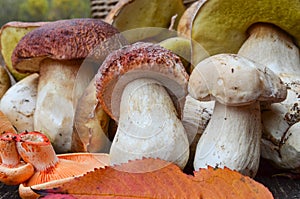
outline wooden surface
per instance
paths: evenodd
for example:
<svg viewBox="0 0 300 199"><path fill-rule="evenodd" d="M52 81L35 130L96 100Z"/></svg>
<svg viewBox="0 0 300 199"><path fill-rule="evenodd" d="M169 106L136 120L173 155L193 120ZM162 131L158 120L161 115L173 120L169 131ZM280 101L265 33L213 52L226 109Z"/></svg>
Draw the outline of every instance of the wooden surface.
<svg viewBox="0 0 300 199"><path fill-rule="evenodd" d="M286 177L276 177L273 175L282 172L275 169L265 161L263 160L261 163L260 169L255 180L262 183L263 184L271 191L275 199L300 199L300 179L298 180L293 180ZM18 186L9 186L2 184L0 184L0 199L19 199L18 192Z"/></svg>

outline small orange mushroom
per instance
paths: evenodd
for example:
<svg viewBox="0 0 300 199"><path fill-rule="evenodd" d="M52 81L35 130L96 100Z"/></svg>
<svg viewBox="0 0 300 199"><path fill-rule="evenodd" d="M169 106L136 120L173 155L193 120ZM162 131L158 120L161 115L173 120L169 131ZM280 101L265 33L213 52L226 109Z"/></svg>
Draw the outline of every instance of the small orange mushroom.
<svg viewBox="0 0 300 199"><path fill-rule="evenodd" d="M0 158L1 162L0 167L0 181L8 185L17 185L29 179L34 173L34 168L30 163L26 163L22 161L20 156L17 151L15 138L17 137L17 134L8 132L7 133L3 133L0 137Z"/></svg>
<svg viewBox="0 0 300 199"><path fill-rule="evenodd" d="M23 183L19 186L19 195L23 198L37 198L40 196L31 190L34 189L40 189L51 188L56 187L88 172L94 170L94 168L105 167L103 166L109 165L109 159L108 154L104 154L100 153L99 154L89 153L80 153L66 154L56 155L55 151L48 138L44 134L37 132L24 132L19 135L17 143L17 148L20 155L24 161L32 164L35 168L35 172L33 176L27 181Z"/></svg>

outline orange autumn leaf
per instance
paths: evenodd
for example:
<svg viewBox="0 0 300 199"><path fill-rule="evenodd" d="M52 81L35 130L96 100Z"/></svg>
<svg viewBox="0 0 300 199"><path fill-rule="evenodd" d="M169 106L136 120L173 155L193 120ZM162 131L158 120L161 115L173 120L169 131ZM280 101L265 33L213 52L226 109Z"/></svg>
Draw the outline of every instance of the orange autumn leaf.
<svg viewBox="0 0 300 199"><path fill-rule="evenodd" d="M214 199L219 198L265 198L263 199L273 198L271 192L261 184L248 177L244 176L237 172L231 170L227 168L223 169L215 169L210 167L207 169L202 169L198 172L195 172L194 176L188 175L184 173L175 165L165 161L157 159L147 159L132 161L128 163L112 167L107 167L103 169L98 169L83 176L75 179L67 183L56 189L44 190L38 190L37 192L47 198L102 198L106 197L121 198L210 198Z"/></svg>
<svg viewBox="0 0 300 199"><path fill-rule="evenodd" d="M0 134L1 134L5 132L17 133L15 129L12 124L7 117L1 110L0 113Z"/></svg>

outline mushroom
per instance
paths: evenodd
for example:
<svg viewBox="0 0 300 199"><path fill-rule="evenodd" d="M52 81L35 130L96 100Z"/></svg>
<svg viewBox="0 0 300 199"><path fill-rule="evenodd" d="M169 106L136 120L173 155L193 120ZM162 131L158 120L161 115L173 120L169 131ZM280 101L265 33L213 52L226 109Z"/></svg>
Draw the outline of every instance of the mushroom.
<svg viewBox="0 0 300 199"><path fill-rule="evenodd" d="M22 198L37 198L38 194L34 193L31 189L40 189L51 188L56 187L75 178L84 174L97 168L107 166L109 163L109 159L107 154L80 153L66 154L56 155L56 154L49 140L45 135L38 132L22 132L17 138L17 149L20 155L24 161L29 163L33 165L35 171L32 177L24 183L20 184L19 189L19 193Z"/></svg>
<svg viewBox="0 0 300 199"><path fill-rule="evenodd" d="M16 134L13 132L4 132L0 137L0 171L0 181L8 185L17 185L29 179L34 173L34 168L30 163L26 163L22 161L20 156L18 153L15 140Z"/></svg>
<svg viewBox="0 0 300 199"><path fill-rule="evenodd" d="M33 74L29 75L18 82L9 88L2 98L0 102L0 109L7 117L12 124L17 130L19 133L26 130L31 131L34 129L33 121L33 117L36 105L37 88L39 76L36 72Z"/></svg>
<svg viewBox="0 0 300 199"><path fill-rule="evenodd" d="M74 107L73 106L73 89L77 72L83 61L90 53L93 53L89 61L85 60L86 64L101 61L106 55L111 50L120 46L116 39L105 41L119 32L110 25L98 19L77 19L61 20L49 23L35 29L24 36L20 41L14 50L12 57L13 67L21 72L39 72L40 76L38 84L36 107L34 115L34 129L43 132L49 136L57 153L70 151L71 147L71 140L73 128Z"/></svg>
<svg viewBox="0 0 300 199"><path fill-rule="evenodd" d="M189 145L186 133L180 119L182 111L182 105L187 92L186 89L188 80L188 76L179 57L174 54L170 51L156 44L140 42L124 47L111 53L105 60L99 69L96 78L97 99L109 116L118 122L118 126L117 131L110 149L111 164L117 164L144 157L160 158L174 163L183 169L188 159L189 149Z"/></svg>
<svg viewBox="0 0 300 199"><path fill-rule="evenodd" d="M260 154L261 124L260 101L280 102L284 100L286 96L286 87L277 75L267 68L260 64L235 54L218 54L205 59L198 64L191 74L188 86L189 94L193 98L206 101L211 99L215 100L215 107L210 121L199 141L197 146L194 164L194 169L204 168L208 166L219 167L227 167L240 172L245 175L255 177L259 164Z"/></svg>

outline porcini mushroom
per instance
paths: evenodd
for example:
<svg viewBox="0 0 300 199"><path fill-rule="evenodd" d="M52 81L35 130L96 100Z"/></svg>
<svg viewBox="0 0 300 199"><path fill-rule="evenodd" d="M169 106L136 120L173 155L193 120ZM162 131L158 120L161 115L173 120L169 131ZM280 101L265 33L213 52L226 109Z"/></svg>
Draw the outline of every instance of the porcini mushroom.
<svg viewBox="0 0 300 199"><path fill-rule="evenodd" d="M200 100L215 100L215 105L212 117L198 143L194 163L195 170L209 166L218 167L228 167L251 177L255 176L259 165L260 151L261 128L260 109L260 101L280 102L284 100L286 96L286 88L282 81L272 71L260 64L240 56L233 54L218 54L205 59L198 64L191 74L188 86L189 94L194 98Z"/></svg>
<svg viewBox="0 0 300 199"><path fill-rule="evenodd" d="M82 175L89 171L92 171L94 168L103 167L109 164L109 159L107 154L80 153L66 154L56 155L56 154L49 140L45 135L38 132L24 132L19 135L17 141L17 149L20 155L24 161L32 164L35 170L33 176L28 180L20 185L19 189L19 193L22 198L37 198L38 194L34 193L31 189L52 188L61 185L61 184L71 180L78 176Z"/></svg>
<svg viewBox="0 0 300 199"><path fill-rule="evenodd" d="M16 134L12 132L5 132L7 133L3 133L0 137L0 164L0 181L8 185L17 185L29 179L34 173L34 168L30 163L26 163L22 161L20 156L18 153L15 139L17 134Z"/></svg>
<svg viewBox="0 0 300 199"><path fill-rule="evenodd" d="M179 57L174 54L170 51L158 45L149 43L138 42L113 52L107 57L97 73L96 78L97 99L107 113L116 121L118 121L118 128L110 150L111 164L117 164L144 157L161 158L173 162L183 168L188 160L189 148L188 139L180 119L182 112L182 106L187 91L186 91L188 76L181 62Z"/></svg>
<svg viewBox="0 0 300 199"><path fill-rule="evenodd" d="M13 67L21 72L39 72L40 76L38 86L38 90L35 114L34 115L34 128L47 134L50 138L57 153L68 152L71 148L71 140L73 128L74 107L73 106L73 90L76 74L83 61L93 50L97 49L93 56L95 63L103 59L109 51L116 46L119 47L119 43L112 39L110 43L104 43L107 39L119 33L114 27L98 19L86 19L77 19L61 20L49 23L34 30L25 35L20 41L13 52L12 59ZM104 48L100 48L101 44Z"/></svg>

